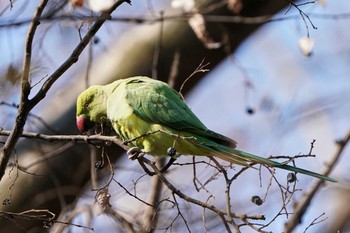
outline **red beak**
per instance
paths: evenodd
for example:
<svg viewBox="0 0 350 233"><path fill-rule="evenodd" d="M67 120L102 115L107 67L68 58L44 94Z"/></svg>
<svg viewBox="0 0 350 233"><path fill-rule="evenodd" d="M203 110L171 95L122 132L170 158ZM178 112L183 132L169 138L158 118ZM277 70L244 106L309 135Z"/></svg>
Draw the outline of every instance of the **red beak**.
<svg viewBox="0 0 350 233"><path fill-rule="evenodd" d="M76 119L77 128L82 132L86 132L94 126L93 122L91 122L89 118L83 115L79 115L81 116L77 116Z"/></svg>

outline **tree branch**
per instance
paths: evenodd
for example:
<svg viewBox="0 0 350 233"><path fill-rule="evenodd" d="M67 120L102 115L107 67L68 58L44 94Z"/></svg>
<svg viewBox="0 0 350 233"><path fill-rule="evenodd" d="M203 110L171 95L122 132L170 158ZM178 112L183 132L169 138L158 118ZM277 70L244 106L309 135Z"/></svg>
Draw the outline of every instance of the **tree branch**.
<svg viewBox="0 0 350 233"><path fill-rule="evenodd" d="M129 0L120 0L115 2L113 6L109 9L101 14L94 24L82 39L81 41L73 51L66 61L47 79L44 83L42 87L35 96L30 101L33 107L43 99L46 95L48 91L57 79L65 72L75 63L78 61L79 57L86 47L90 41L101 27L107 19L111 18L110 14L118 7L125 2L131 3Z"/></svg>
<svg viewBox="0 0 350 233"><path fill-rule="evenodd" d="M162 183L158 176L153 176L151 179L150 188L150 192L148 197L147 202L151 204L151 206L146 206L144 211L145 211L143 215L143 227L145 232L149 233L154 231L157 224L159 203L159 200L161 196L162 187ZM157 159L156 162L156 166L161 168L164 164L164 159Z"/></svg>
<svg viewBox="0 0 350 233"><path fill-rule="evenodd" d="M160 171L155 164L155 163L143 157L142 160L151 167L155 172L161 181L175 194L186 201L191 203L211 210L216 213L220 216L223 217L223 216L227 216L227 211L224 211L214 206L201 201L193 198L184 194L181 190L177 189L174 185L170 183ZM266 220L264 215L260 215L250 216L243 214L242 215L233 213L230 217L241 219Z"/></svg>
<svg viewBox="0 0 350 233"><path fill-rule="evenodd" d="M28 31L25 47L25 51L23 69L23 74L21 78L21 92L20 103L18 107L18 110L15 123L11 132L4 146L0 151L0 182L3 176L13 149L19 138L23 130L26 120L31 109L28 104L28 98L31 89L29 77L30 75L30 69L32 52L32 45L34 37L37 27L40 23L39 20L42 13L47 4L48 0L42 0L35 12Z"/></svg>
<svg viewBox="0 0 350 233"><path fill-rule="evenodd" d="M4 146L0 151L0 182L5 172L5 171L13 149L22 133L27 118L30 111L44 98L51 87L63 73L67 71L72 65L78 61L79 57L88 44L89 42L101 27L106 20L110 18L110 14L119 6L124 2L130 3L129 0L120 0L114 3L114 5L100 16L81 41L74 50L68 59L46 80L41 88L35 96L30 101L28 98L31 88L29 80L31 53L31 48L33 39L36 29L39 24L40 17L48 1L49 0L42 0L35 13L27 35L23 73L21 81L21 98L17 114L16 121L10 134Z"/></svg>
<svg viewBox="0 0 350 233"><path fill-rule="evenodd" d="M284 232L289 233L291 233L297 225L301 223L302 218L310 204L316 193L320 188L322 184L326 181L322 179L318 179L304 196L300 202L295 206L294 210L294 214L292 215L290 220L286 223ZM328 176L334 167L341 155L347 144L349 143L350 139L350 130L349 130L346 136L341 140L337 142L338 147L331 161L327 163L325 170L322 174L326 176Z"/></svg>
<svg viewBox="0 0 350 233"><path fill-rule="evenodd" d="M256 25L272 23L298 19L300 18L300 13L298 14L293 14L281 16L277 16L270 14L259 16L246 16L236 15L234 16L230 15L202 14L206 22L215 23L245 24L246 25ZM188 13L184 14L178 14L168 15L161 17L154 16L150 17L114 17L109 20L116 22L121 22L137 24L148 23L156 23L162 21L187 21L195 13ZM46 22L59 21L70 21L74 22L81 21L95 21L100 17L97 15L88 15L76 14L74 11L74 14L65 14L54 16L50 14L40 18L40 21ZM310 17L325 20L345 20L350 18L350 13L329 14L321 13L313 13L311 12L306 14ZM9 27L21 26L29 23L33 20L29 19L22 19L15 22L11 21L0 21L0 28Z"/></svg>
<svg viewBox="0 0 350 233"><path fill-rule="evenodd" d="M89 135L49 135L31 132L24 132L19 136L21 137L33 139L37 139L46 141L50 142L54 141L58 141L65 142L63 141L80 142L86 142L90 143L99 142L108 142L113 143L121 147L125 150L127 150L131 148L127 146L126 146L123 141L122 141L115 136L93 135L87 136ZM1 127L0 130L0 135L3 136L9 136L11 133L11 131L5 130L4 131Z"/></svg>

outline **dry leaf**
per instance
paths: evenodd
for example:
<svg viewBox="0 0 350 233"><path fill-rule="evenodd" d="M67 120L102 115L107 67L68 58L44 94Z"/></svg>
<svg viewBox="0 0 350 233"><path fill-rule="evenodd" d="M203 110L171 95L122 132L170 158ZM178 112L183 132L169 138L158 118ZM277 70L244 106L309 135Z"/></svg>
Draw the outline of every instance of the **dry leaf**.
<svg viewBox="0 0 350 233"><path fill-rule="evenodd" d="M228 9L232 11L233 14L239 14L243 7L242 1L240 0L227 0L227 5Z"/></svg>
<svg viewBox="0 0 350 233"><path fill-rule="evenodd" d="M84 3L84 0L70 0L70 4L74 7L82 7Z"/></svg>
<svg viewBox="0 0 350 233"><path fill-rule="evenodd" d="M223 44L219 42L215 42L211 37L206 29L206 24L203 15L196 13L189 19L189 24L199 40L202 41L206 48L211 49L216 49L221 47L222 45Z"/></svg>
<svg viewBox="0 0 350 233"><path fill-rule="evenodd" d="M5 76L5 80L7 80L13 85L15 85L20 79L20 73L18 69L11 64L10 64L6 72Z"/></svg>
<svg viewBox="0 0 350 233"><path fill-rule="evenodd" d="M96 210L95 208L97 215L99 215L106 211L106 209L110 208L112 207L110 203L110 199L111 195L110 196L108 188L104 188L100 190L96 193L95 202L96 200L96 206L95 204Z"/></svg>

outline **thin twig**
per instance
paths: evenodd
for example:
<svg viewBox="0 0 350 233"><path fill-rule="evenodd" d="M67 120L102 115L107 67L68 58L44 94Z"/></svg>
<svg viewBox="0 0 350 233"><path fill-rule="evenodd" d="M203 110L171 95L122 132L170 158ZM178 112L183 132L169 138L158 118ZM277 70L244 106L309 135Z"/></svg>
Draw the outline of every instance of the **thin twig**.
<svg viewBox="0 0 350 233"><path fill-rule="evenodd" d="M195 71L192 72L190 76L185 79L181 85L179 91L179 93L182 97L182 91L184 87L184 86L189 79L190 79L195 75L199 73L204 73L209 71L210 70L205 68L209 65L209 63L205 63L204 65L204 59L203 59L195 70Z"/></svg>
<svg viewBox="0 0 350 233"><path fill-rule="evenodd" d="M286 13L290 10L291 6L292 6L298 10L301 17L304 23L307 33L307 37L310 37L309 29L308 24L306 20L307 19L309 23L310 23L313 28L313 29L317 29L317 28L313 23L308 14L307 14L298 6L301 6L309 4L313 4L317 1L312 1L306 2L299 4L293 3L291 0L289 3L290 5L287 10Z"/></svg>
<svg viewBox="0 0 350 233"><path fill-rule="evenodd" d="M27 118L30 111L43 99L44 99L47 93L55 82L74 64L78 61L79 57L93 37L115 9L123 3L126 2L130 3L130 0L120 0L115 2L111 8L101 14L101 16L90 29L65 62L55 71L47 79L39 90L32 99L28 99L31 89L29 77L30 73L31 49L33 38L40 21L40 17L48 1L49 0L42 0L35 13L31 24L29 28L26 43L24 64L23 67L23 75L21 81L21 98L14 126L4 146L0 151L0 180L2 179L9 161L12 151L21 135Z"/></svg>
<svg viewBox="0 0 350 233"><path fill-rule="evenodd" d="M151 167L156 173L164 184L175 194L186 201L191 203L211 210L219 215L223 216L227 216L227 212L220 209L214 206L201 201L193 198L184 194L181 190L177 189L174 185L170 183L160 171L154 163L147 159L143 157L143 161ZM261 214L262 215L247 216L249 215L242 214L238 214L232 213L232 218L244 219L265 220L265 216Z"/></svg>
<svg viewBox="0 0 350 233"><path fill-rule="evenodd" d="M215 158L211 157L210 158L216 165L219 168L225 179L226 184L225 197L226 210L227 212L228 220L234 228L237 233L241 233L241 232L238 225L234 222L234 220L232 216L231 203L230 189L231 189L232 180L229 179L227 172ZM229 231L227 232L231 232L230 228Z"/></svg>
<svg viewBox="0 0 350 233"><path fill-rule="evenodd" d="M50 233L60 233L64 232L66 228L73 226L88 229L93 232L95 230L91 227L89 227L73 223L74 218L83 213L83 212L89 214L89 217L91 217L92 213L91 207L88 205L84 205L77 207L71 204L72 205L69 205L64 207L64 211L61 212L66 214L61 214L57 219L51 223Z"/></svg>
<svg viewBox="0 0 350 233"><path fill-rule="evenodd" d="M204 14L203 16L206 22L219 23L241 24L252 25L257 25L290 20L294 20L300 18L300 14L293 14L286 16L262 15L264 16L247 17L239 15L235 16L229 15ZM110 21L117 22L131 23L136 24L149 23L157 23L161 21L186 21L194 15L191 13L178 14L163 16L163 18L157 17L114 17L110 19ZM98 20L99 16L97 15L84 15L76 13L72 14L68 14L64 14L55 16L51 14L41 17L40 21L44 22L61 21L69 21L74 22L85 21L89 21L89 22ZM350 13L330 14L308 13L309 17L327 20L331 20L350 19ZM0 28L21 26L30 23L32 19L21 19L14 22L10 20L2 20L0 23Z"/></svg>
<svg viewBox="0 0 350 233"><path fill-rule="evenodd" d="M117 183L126 193L134 198L139 201L146 205L151 207L154 208L154 206L153 206L147 202L141 199L135 194L134 194L129 191L119 182L114 178L113 177L113 181Z"/></svg>
<svg viewBox="0 0 350 233"><path fill-rule="evenodd" d="M115 210L113 208L109 207L107 207L104 212L106 214L111 217L112 217L116 220L121 223L123 227L126 231L128 233L134 233L138 232L134 229L134 227L133 223L127 220Z"/></svg>
<svg viewBox="0 0 350 233"><path fill-rule="evenodd" d="M320 219L321 217L325 215L325 213L322 213L322 214L313 220L309 225L310 226L307 226L303 233L304 233L312 226L320 223L328 219L327 218L327 217Z"/></svg>
<svg viewBox="0 0 350 233"><path fill-rule="evenodd" d="M20 103L18 107L18 110L15 123L11 132L5 144L0 151L0 182L5 172L5 170L9 161L12 151L18 140L23 130L26 120L31 109L29 105L28 99L30 92L31 88L30 83L30 71L32 51L32 45L35 33L40 21L40 17L47 4L48 0L42 0L38 6L34 14L33 18L29 27L25 45L25 50L22 75L21 80L21 84Z"/></svg>
<svg viewBox="0 0 350 233"><path fill-rule="evenodd" d="M185 217L183 215L179 207L179 205L176 199L176 197L174 193L172 193L173 198L175 203L175 207L177 208L178 214L177 216L180 216L184 223L188 232L191 233L191 231L189 227L188 222L187 222Z"/></svg>
<svg viewBox="0 0 350 233"><path fill-rule="evenodd" d="M120 0L115 2L113 6L109 9L103 12L99 18L97 19L95 23L86 34L65 62L53 73L49 77L45 82L42 87L34 97L31 101L33 106L38 103L44 98L51 87L60 76L65 72L74 64L78 61L79 57L91 40L107 19L110 19L110 14L118 7L125 2L130 2L127 0Z"/></svg>
<svg viewBox="0 0 350 233"><path fill-rule="evenodd" d="M37 115L32 113L28 113L30 114L27 116L35 118L38 121L47 129L53 133L58 134L59 132L59 131L55 129L47 123L44 119ZM1 101L0 104L1 105L2 105L15 108L18 110L18 107L19 105L15 103L9 103L5 101Z"/></svg>
<svg viewBox="0 0 350 233"><path fill-rule="evenodd" d="M298 224L299 224L311 202L317 192L320 188L325 182L326 181L322 179L318 179L295 207L294 210L294 215L292 215L291 219L286 223L285 227L284 232L289 233L291 233ZM337 142L338 147L333 157L332 157L331 161L328 162L326 167L322 175L328 176L333 169L335 165L340 157L347 144L349 143L350 139L350 130L349 130L346 136L341 140Z"/></svg>
<svg viewBox="0 0 350 233"><path fill-rule="evenodd" d="M27 170L32 167L38 164L53 158L54 157L59 155L64 151L68 149L74 145L74 143L70 142L66 144L62 146L61 146L55 150L48 153L43 156L42 156L37 159L32 161L28 164L25 166L21 166L20 169Z"/></svg>

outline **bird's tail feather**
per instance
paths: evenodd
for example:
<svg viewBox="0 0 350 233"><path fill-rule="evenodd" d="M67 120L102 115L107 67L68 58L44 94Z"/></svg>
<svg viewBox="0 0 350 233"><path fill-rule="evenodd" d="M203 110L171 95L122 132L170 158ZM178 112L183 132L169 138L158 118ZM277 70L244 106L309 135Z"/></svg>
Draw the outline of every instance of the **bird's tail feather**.
<svg viewBox="0 0 350 233"><path fill-rule="evenodd" d="M249 163L254 162L252 163L264 164L269 166L283 169L294 172L300 173L311 176L321 179L326 180L333 182L338 182L334 179L320 174L315 172L309 171L308 170L285 164L265 158L258 156L242 151L238 150L228 147L220 145L216 145L212 146L203 144L201 144L201 148L202 147L210 151L210 154L214 156L229 162L232 163L244 166L250 166Z"/></svg>

